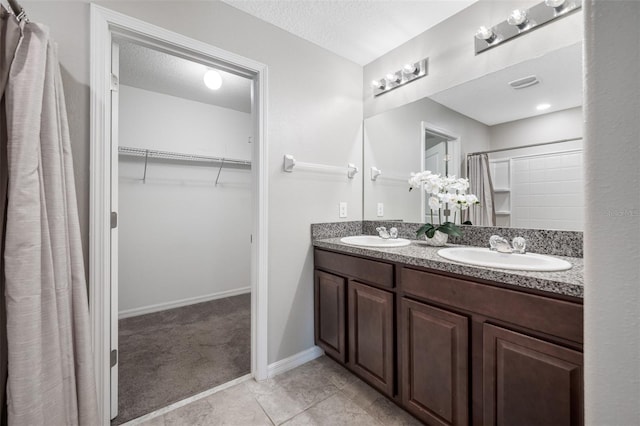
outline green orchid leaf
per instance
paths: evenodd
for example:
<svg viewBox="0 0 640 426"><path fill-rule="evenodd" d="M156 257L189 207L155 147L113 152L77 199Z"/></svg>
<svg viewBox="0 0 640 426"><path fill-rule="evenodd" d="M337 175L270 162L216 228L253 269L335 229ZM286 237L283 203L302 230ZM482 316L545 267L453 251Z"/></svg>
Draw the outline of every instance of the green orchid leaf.
<svg viewBox="0 0 640 426"><path fill-rule="evenodd" d="M427 223L423 225L416 231L416 236L419 237L420 237L431 230L432 229L434 229L433 233L434 231L435 233L435 229L433 225L429 223Z"/></svg>
<svg viewBox="0 0 640 426"><path fill-rule="evenodd" d="M426 236L429 238L433 238L437 229L436 228L432 226L426 233Z"/></svg>
<svg viewBox="0 0 640 426"><path fill-rule="evenodd" d="M438 231L448 234L452 236L461 236L463 235L461 230L459 226L453 223L449 222L444 223L438 227Z"/></svg>

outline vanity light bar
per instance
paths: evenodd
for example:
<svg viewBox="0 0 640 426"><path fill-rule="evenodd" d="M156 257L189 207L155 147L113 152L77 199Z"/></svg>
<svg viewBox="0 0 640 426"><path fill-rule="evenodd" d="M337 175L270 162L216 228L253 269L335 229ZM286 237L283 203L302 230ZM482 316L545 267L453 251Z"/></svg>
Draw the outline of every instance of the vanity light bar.
<svg viewBox="0 0 640 426"><path fill-rule="evenodd" d="M387 74L384 78L379 79L372 82L374 96L378 96L382 94L390 91L405 84L425 76L428 74L428 57L417 62L405 64L402 69L392 73Z"/></svg>
<svg viewBox="0 0 640 426"><path fill-rule="evenodd" d="M495 47L509 40L531 31L562 17L581 9L582 5L582 0L547 0L528 9L517 9L512 11L508 19L490 28L483 26L478 29L475 35L475 55Z"/></svg>

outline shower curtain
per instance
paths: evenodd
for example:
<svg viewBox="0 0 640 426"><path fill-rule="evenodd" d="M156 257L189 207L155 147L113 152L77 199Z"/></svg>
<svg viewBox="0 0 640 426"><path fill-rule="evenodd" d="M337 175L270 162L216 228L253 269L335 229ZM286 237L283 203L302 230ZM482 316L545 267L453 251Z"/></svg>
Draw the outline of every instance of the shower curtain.
<svg viewBox="0 0 640 426"><path fill-rule="evenodd" d="M475 154L467 157L467 175L470 185L470 193L475 194L481 204L473 206L468 209L468 213L467 220L470 220L473 225L482 226L495 226L496 222L496 218L493 194L493 187L489 167L488 154Z"/></svg>
<svg viewBox="0 0 640 426"><path fill-rule="evenodd" d="M18 22L2 9L0 49L3 55L0 77L8 74L2 95L3 112L0 135L2 166L2 203L5 207L3 221L3 270L6 316L6 330L8 357L8 377L6 387L7 416L9 425L99 425L91 352L87 291L81 247L69 134L60 72L53 43L46 27L33 23Z"/></svg>

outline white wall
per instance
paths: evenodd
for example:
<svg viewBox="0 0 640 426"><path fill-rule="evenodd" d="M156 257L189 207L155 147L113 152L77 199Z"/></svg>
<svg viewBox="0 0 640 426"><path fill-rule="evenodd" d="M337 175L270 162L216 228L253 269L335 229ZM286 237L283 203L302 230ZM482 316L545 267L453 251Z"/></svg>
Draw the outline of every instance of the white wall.
<svg viewBox="0 0 640 426"><path fill-rule="evenodd" d="M487 126L433 101L428 98L420 100L365 119L364 161L364 219L369 220L390 220L401 219L411 222L424 222L421 216L421 193L416 190L409 192L407 182L411 172L420 172L422 151L422 131L421 122L424 121L459 138L461 159L465 158L467 152L489 149L489 134ZM383 170L383 175L375 181L370 181L370 166ZM377 216L377 205L381 201L384 205L384 217ZM399 177L405 177L404 181L385 179L385 173ZM466 174L463 165L459 164L457 168Z"/></svg>
<svg viewBox="0 0 640 426"><path fill-rule="evenodd" d="M607 1L585 0L585 64L586 78L585 115L586 119L585 140L586 180L585 279L585 406L587 425L640 425L640 297L640 166L640 84L638 78L640 74L640 1Z"/></svg>
<svg viewBox="0 0 640 426"><path fill-rule="evenodd" d="M213 186L219 169L213 164L174 162L149 160L146 183L141 182L145 159L120 155L119 169L119 317L132 316L246 291L250 286L250 237L252 224L251 169L222 168L218 186ZM251 160L251 146L247 141L252 132L251 114L122 85L119 90L119 143L123 146Z"/></svg>
<svg viewBox="0 0 640 426"><path fill-rule="evenodd" d="M492 26L505 20L513 9L522 7L527 8L539 3L540 0L507 1L481 0L377 59L365 66L363 84L365 117L429 96L451 87L535 57L541 56L550 51L576 43L582 39L582 12L578 12L545 26L526 35L509 41L497 48L475 55L474 44L474 33L481 25ZM404 86L374 98L370 81L380 79L388 73L399 70L405 63L416 61L429 56L429 75Z"/></svg>
<svg viewBox="0 0 640 426"><path fill-rule="evenodd" d="M113 1L98 4L263 63L268 66L268 112L267 121L269 145L269 287L268 362L272 363L307 349L313 346L313 262L309 226L315 222L339 221L338 206L340 201L348 202L350 220L362 218L362 188L360 180L300 172L290 174L281 172L283 154L293 154L301 161L340 165L352 162L361 166L362 82L362 67L249 15L220 2L150 1L133 2ZM74 151L82 228L86 248L88 221L89 44L89 3L53 1L33 2L24 0L23 4L33 21L46 23L59 44L60 58L70 120L72 145Z"/></svg>
<svg viewBox="0 0 640 426"><path fill-rule="evenodd" d="M582 137L584 120L581 106L569 109L509 122L496 125L489 127L489 142L491 150L507 148L566 139ZM527 154L547 152L557 149L552 145L526 151Z"/></svg>

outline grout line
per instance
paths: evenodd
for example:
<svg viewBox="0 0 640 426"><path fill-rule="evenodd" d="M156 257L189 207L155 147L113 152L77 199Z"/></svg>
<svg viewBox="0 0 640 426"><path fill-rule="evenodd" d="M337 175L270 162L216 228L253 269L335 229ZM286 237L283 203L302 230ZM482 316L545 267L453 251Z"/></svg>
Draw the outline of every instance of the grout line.
<svg viewBox="0 0 640 426"><path fill-rule="evenodd" d="M250 374L245 375L208 390L161 408L152 412L131 420L118 426L134 426L142 424L144 422L163 415L170 412L212 395L252 379L254 377Z"/></svg>
<svg viewBox="0 0 640 426"><path fill-rule="evenodd" d="M282 422L278 424L281 425L293 419L301 414L302 414L324 401L338 394L341 391L335 385L331 384L335 387L336 387L336 391L330 394L324 398L315 402L308 406L298 413L282 421Z"/></svg>

